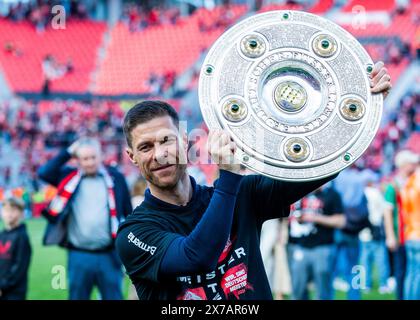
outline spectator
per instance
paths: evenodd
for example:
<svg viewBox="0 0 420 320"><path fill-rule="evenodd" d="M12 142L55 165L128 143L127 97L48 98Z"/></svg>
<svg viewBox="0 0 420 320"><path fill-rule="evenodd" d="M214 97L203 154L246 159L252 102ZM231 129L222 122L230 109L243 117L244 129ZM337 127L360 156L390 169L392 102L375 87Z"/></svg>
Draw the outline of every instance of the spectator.
<svg viewBox="0 0 420 320"><path fill-rule="evenodd" d="M38 32L44 32L49 20L50 10L50 6L47 4L43 4L41 5L36 7L31 11L29 15L29 19L35 27L37 31Z"/></svg>
<svg viewBox="0 0 420 320"><path fill-rule="evenodd" d="M114 248L114 241L119 223L123 218L131 213L132 209L129 192L124 177L115 168L102 166L100 145L97 140L90 138L83 138L73 143L69 148L63 150L55 157L39 169L38 173L41 179L54 186L58 187L57 195L43 212L49 223L44 238L44 245L57 244L68 249L69 299L89 299L93 286L97 285L103 299L117 300L122 299L122 275L121 264ZM65 163L73 157L77 158L79 164L78 168L65 167Z"/></svg>
<svg viewBox="0 0 420 320"><path fill-rule="evenodd" d="M333 256L335 252L334 245L334 228L343 228L345 225L345 217L343 213L343 208L340 196L333 188L331 184L320 188L300 200L292 206L291 215L289 219L290 223L289 242L288 248L289 254L289 261L292 284L292 299L305 300L309 299L308 288L309 281L313 280L315 285L316 299L328 300L332 300L334 296L333 287L333 266L334 261Z"/></svg>
<svg viewBox="0 0 420 320"><path fill-rule="evenodd" d="M155 26L160 24L160 19L158 11L156 9L152 9L147 12L147 18L148 26Z"/></svg>
<svg viewBox="0 0 420 320"><path fill-rule="evenodd" d="M16 5L11 5L6 17L12 21L17 22L25 20L31 22L38 32L44 32L52 16L52 9L53 5L59 4L65 7L67 17L82 19L86 19L89 15L89 11L85 4L78 1L71 1L70 7L67 1L64 2L60 1L42 0L44 1L26 1L26 3L18 1Z"/></svg>
<svg viewBox="0 0 420 320"><path fill-rule="evenodd" d="M129 27L130 32L135 32L139 30L140 28L140 23L141 19L140 15L138 11L138 7L134 5L128 6L130 7L125 8L126 13L124 14L128 17L126 18L128 25L128 29Z"/></svg>
<svg viewBox="0 0 420 320"><path fill-rule="evenodd" d="M420 300L420 215L420 168L419 157L417 154L417 168L415 172L411 174L401 192L401 197L402 207L404 208L403 217L405 228L405 244L407 255L407 268L404 285L404 299L409 300Z"/></svg>
<svg viewBox="0 0 420 320"><path fill-rule="evenodd" d="M84 19L88 18L88 11L86 5L84 3L78 2L77 5L76 10L75 17L79 19Z"/></svg>
<svg viewBox="0 0 420 320"><path fill-rule="evenodd" d="M66 65L67 73L72 73L74 70L74 65L73 60L70 56L67 60Z"/></svg>
<svg viewBox="0 0 420 320"><path fill-rule="evenodd" d="M50 92L50 84L52 80L58 79L64 76L70 69L73 70L73 65L70 59L67 65L60 65L50 53L44 57L42 64L42 68L44 76L44 84L42 90L42 95L48 96Z"/></svg>
<svg viewBox="0 0 420 320"><path fill-rule="evenodd" d="M335 240L337 247L336 262L337 274L342 273L348 286L347 298L350 300L360 300L360 290L363 285L359 283L353 283L353 269L359 262L359 255L360 253L358 233L368 225L368 212L366 196L364 194L364 190L366 182L366 177L361 169L354 165L353 166L341 172L337 179L333 182L336 189L341 195L343 204L346 224L343 229L336 230L335 235Z"/></svg>
<svg viewBox="0 0 420 320"><path fill-rule="evenodd" d="M25 206L24 202L17 198L12 197L5 200L3 204L2 213L3 221L6 229L0 233L0 300L25 300L28 286L28 273L32 251L25 224L22 222Z"/></svg>
<svg viewBox="0 0 420 320"><path fill-rule="evenodd" d="M372 289L373 285L372 276L373 278L373 266L375 266L379 276L379 294L389 293L387 282L389 275L389 269L388 256L385 241L385 233L383 223L383 216L386 204L380 189L377 187L376 183L378 182L377 177L373 177L369 181L365 189L365 194L368 202L369 222L369 226L361 231L359 235L361 243L361 249L360 264L365 267L366 275L366 286L365 290L368 292Z"/></svg>
<svg viewBox="0 0 420 320"><path fill-rule="evenodd" d="M4 50L7 54L11 54L17 57L23 56L22 55L22 51L16 46L14 42L10 41L6 41L4 44Z"/></svg>

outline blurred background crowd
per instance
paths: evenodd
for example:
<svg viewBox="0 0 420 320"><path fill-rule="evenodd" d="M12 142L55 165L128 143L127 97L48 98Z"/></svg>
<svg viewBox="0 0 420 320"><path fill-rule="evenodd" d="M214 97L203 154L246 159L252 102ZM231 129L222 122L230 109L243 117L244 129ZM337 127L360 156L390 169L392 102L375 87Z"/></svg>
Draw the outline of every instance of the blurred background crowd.
<svg viewBox="0 0 420 320"><path fill-rule="evenodd" d="M33 247L39 246L43 222L41 212L56 195L56 188L42 181L37 174L40 167L80 137L87 136L99 139L105 164L116 167L124 174L133 197L141 195L137 170L126 158L122 122L125 112L137 101L145 99L164 99L176 108L181 118L188 120L188 130L205 127L200 111L197 92L198 76L207 50L229 26L252 14L273 10L302 10L324 16L340 25L356 37L375 61L383 60L392 78L393 90L385 102L383 120L375 139L361 159L330 185L296 204L288 221L271 221L264 226L261 247L275 298L343 298L404 299L403 284L412 273L420 273L420 265L407 263L405 241L420 241L420 230L410 232L419 225L420 213L403 219L403 212L420 209L407 209L399 199L407 192L419 192L417 163L420 150L420 2L416 0L349 0L322 0L276 1L272 0L144 1L105 0L95 1L28 1L0 1L0 202L12 196L22 200ZM360 209L360 221L343 223L316 222L307 217L318 210L321 202L328 200L319 194L332 188L337 195L334 203L344 212L353 207L348 198L355 199L358 191L365 209ZM32 271L49 249L41 248L39 254L34 251L29 279L29 299L66 298L62 292L42 288L42 278L50 275ZM324 271L333 275L331 281L322 278L301 255L308 249L317 265L325 253L316 253L317 241L326 241L334 247L334 262ZM211 185L218 174L216 167L208 164L190 165L190 172L200 184ZM65 28L55 28L52 22L57 11L51 12L56 4L65 8ZM359 286L353 283L356 265L364 266L365 281ZM324 240L310 237L318 225L325 229ZM355 14L364 13L361 25L354 25ZM337 294L322 291L331 283ZM409 181L411 190L404 189Z"/></svg>

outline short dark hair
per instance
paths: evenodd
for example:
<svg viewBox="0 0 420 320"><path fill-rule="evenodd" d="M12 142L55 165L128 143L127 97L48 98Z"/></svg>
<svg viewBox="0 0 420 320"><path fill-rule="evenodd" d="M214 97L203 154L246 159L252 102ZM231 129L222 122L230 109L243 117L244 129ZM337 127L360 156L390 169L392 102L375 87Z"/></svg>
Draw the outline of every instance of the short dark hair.
<svg viewBox="0 0 420 320"><path fill-rule="evenodd" d="M169 104L163 101L155 100L145 100L133 106L126 114L124 118L123 126L123 130L126 138L127 143L130 148L132 147L132 142L131 133L134 128L138 125L149 121L155 118L165 116L170 116L176 126L178 126L179 122L179 118L177 113L175 109Z"/></svg>

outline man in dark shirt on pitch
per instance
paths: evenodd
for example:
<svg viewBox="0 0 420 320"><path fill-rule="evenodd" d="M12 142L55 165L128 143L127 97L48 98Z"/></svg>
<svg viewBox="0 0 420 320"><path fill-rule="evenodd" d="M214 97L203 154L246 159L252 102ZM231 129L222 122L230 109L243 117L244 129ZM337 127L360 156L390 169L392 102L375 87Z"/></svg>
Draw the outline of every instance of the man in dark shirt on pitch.
<svg viewBox="0 0 420 320"><path fill-rule="evenodd" d="M209 136L209 151L213 160L219 164L220 176L213 187L200 186L187 174L185 161L187 152L187 136L178 130L178 116L174 109L166 103L157 101L143 101L129 110L124 120L124 130L128 145L127 152L131 160L138 168L149 184L143 203L120 225L116 242L117 250L136 289L140 300L191 299L219 300L223 299L258 300L272 299L272 295L264 268L259 247L261 226L265 220L288 216L290 205L333 178L304 183L281 182L259 175L239 176L239 165L231 163L236 146L226 132L211 132ZM389 89L389 77L379 64L373 73L381 76L375 82L372 91L381 92Z"/></svg>

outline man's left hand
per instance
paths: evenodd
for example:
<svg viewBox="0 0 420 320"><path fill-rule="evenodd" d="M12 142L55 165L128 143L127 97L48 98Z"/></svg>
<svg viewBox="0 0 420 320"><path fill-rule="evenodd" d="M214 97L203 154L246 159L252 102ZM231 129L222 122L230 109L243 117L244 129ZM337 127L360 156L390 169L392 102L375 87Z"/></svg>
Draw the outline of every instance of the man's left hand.
<svg viewBox="0 0 420 320"><path fill-rule="evenodd" d="M375 65L371 74L370 73L371 83L371 92L374 93L382 93L384 98L388 95L390 90L392 87L391 82L391 78L389 74L387 69L384 67L384 63L382 61L378 61Z"/></svg>

